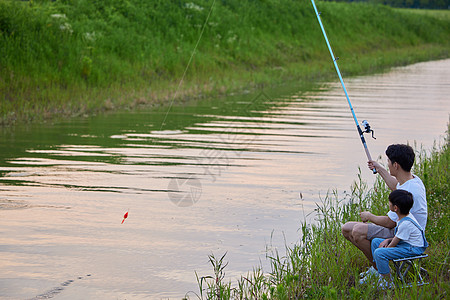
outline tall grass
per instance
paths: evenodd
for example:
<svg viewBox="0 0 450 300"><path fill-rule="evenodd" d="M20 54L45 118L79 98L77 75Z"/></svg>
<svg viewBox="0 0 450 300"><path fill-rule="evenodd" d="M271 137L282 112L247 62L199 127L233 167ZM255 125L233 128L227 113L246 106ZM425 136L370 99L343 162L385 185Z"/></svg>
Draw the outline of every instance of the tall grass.
<svg viewBox="0 0 450 300"><path fill-rule="evenodd" d="M408 13L414 13L422 15L425 15L444 20L448 20L450 17L450 10L446 9L439 10L433 9L421 9L405 8L401 8L397 11Z"/></svg>
<svg viewBox="0 0 450 300"><path fill-rule="evenodd" d="M202 93L215 93L261 84L279 83L287 79L304 80L322 79L333 74L326 47L309 1L273 0L260 1L240 0L217 1L209 0L151 0L110 0L100 1L78 0L38 0L28 1L0 0L0 123L11 123L15 120L25 121L46 116L80 114L117 108L121 108L170 99L187 65L207 16L212 11L193 61L186 73L186 79L179 94L181 98ZM377 71L387 67L448 56L449 19L411 13L402 13L391 8L377 5L319 2L318 6L336 54L341 57L340 64L344 75L358 74Z"/></svg>
<svg viewBox="0 0 450 300"><path fill-rule="evenodd" d="M315 210L317 217L315 224L303 223L301 227L302 239L298 244L292 247L286 247L284 255L275 250L268 253L267 258L271 263L271 270L268 274L257 268L246 276L242 276L236 283L226 282L224 276L226 264L223 256L217 260L213 255L209 257L216 271L213 277L200 277L199 293L187 293L186 298L211 299L297 299L301 298L324 299L438 299L448 298L450 287L449 259L450 253L449 239L450 212L450 171L450 135L448 131L444 144L434 147L428 155L424 150L417 151L418 155L413 171L422 178L427 190L428 216L426 235L430 245L426 252L430 256L423 261L423 267L429 271L426 279L430 284L421 287L401 288L382 291L370 285L358 285L359 273L369 266L365 256L341 235L341 225L348 221L359 221L359 211L368 209L377 215L385 215L388 205L388 189L382 180L377 180L373 188L369 188L359 175L350 192L345 198L340 198L337 192L330 193L323 198Z"/></svg>

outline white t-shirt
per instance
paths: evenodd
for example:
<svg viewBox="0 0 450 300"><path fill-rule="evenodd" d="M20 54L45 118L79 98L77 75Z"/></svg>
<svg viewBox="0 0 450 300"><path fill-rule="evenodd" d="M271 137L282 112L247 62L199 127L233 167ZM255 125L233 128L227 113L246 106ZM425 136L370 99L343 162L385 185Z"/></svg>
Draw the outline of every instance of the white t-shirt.
<svg viewBox="0 0 450 300"><path fill-rule="evenodd" d="M405 190L411 193L413 197L414 202L410 212L415 218L420 226L425 230L427 222L427 210L426 191L423 183L420 178L413 174L413 179L406 181L403 185L397 184L397 189ZM387 214L392 221L397 222L399 218L395 212L389 211Z"/></svg>
<svg viewBox="0 0 450 300"><path fill-rule="evenodd" d="M409 220L404 220L398 225L397 234L396 232L395 236L413 246L419 247L423 247L424 246L424 242L421 230ZM411 213L406 216L417 222L418 223L417 221Z"/></svg>

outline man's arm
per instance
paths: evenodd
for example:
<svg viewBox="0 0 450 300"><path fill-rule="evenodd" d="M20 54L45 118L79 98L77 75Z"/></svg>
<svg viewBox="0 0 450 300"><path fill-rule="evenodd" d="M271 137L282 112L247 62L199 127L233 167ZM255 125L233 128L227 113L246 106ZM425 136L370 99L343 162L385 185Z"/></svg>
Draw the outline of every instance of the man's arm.
<svg viewBox="0 0 450 300"><path fill-rule="evenodd" d="M368 222L369 221L377 225L379 225L388 228L393 228L396 226L396 222L392 221L388 216L377 216L371 213L371 212L366 211L360 213L361 220L364 222Z"/></svg>
<svg viewBox="0 0 450 300"><path fill-rule="evenodd" d="M390 190L394 191L395 190L398 183L397 179L393 176L390 175L389 171L388 171L376 161L372 160L368 162L368 165L369 169L373 170L375 168L380 175L388 186Z"/></svg>

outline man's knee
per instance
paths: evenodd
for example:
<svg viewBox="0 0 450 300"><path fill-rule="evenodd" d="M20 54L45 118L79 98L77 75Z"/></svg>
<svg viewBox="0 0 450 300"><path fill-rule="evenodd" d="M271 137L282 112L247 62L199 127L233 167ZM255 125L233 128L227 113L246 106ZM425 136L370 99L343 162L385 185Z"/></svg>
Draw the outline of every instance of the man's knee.
<svg viewBox="0 0 450 300"><path fill-rule="evenodd" d="M351 240L351 237L353 229L355 222L347 222L341 227L342 233L345 238L349 240Z"/></svg>
<svg viewBox="0 0 450 300"><path fill-rule="evenodd" d="M353 226L352 235L353 237L356 242L359 242L363 240L367 240L368 226L367 224L363 223L358 223Z"/></svg>

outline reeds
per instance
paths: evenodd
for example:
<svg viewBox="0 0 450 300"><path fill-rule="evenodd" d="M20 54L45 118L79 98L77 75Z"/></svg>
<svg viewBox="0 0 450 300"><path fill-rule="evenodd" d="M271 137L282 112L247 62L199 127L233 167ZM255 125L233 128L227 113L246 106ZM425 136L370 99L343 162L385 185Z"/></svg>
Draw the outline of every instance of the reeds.
<svg viewBox="0 0 450 300"><path fill-rule="evenodd" d="M450 212L449 208L450 180L450 140L448 134L443 144L436 146L428 154L423 149L417 151L416 164L413 170L415 174L422 178L427 190L428 220L426 235L430 245L426 252L430 256L421 264L428 272L426 279L430 284L421 287L399 288L383 291L369 285L358 285L359 273L369 265L362 253L342 236L341 227L346 221L359 221L359 211L368 209L379 216L385 214L388 206L388 189L382 180L377 180L373 188L369 188L359 176L352 186L351 192L342 200L336 191L328 193L314 211L317 221L309 225L305 220L301 227L301 241L293 247L286 247L284 256L276 249L268 250L267 257L271 264L271 272L265 273L259 268L255 268L252 273L239 279L236 284L224 281L226 264L223 256L218 260L212 255L210 259L216 275L212 277L201 277L208 285L199 285L200 293L195 296L200 299L370 299L443 299L448 297L450 290L449 256L450 254L449 239Z"/></svg>

